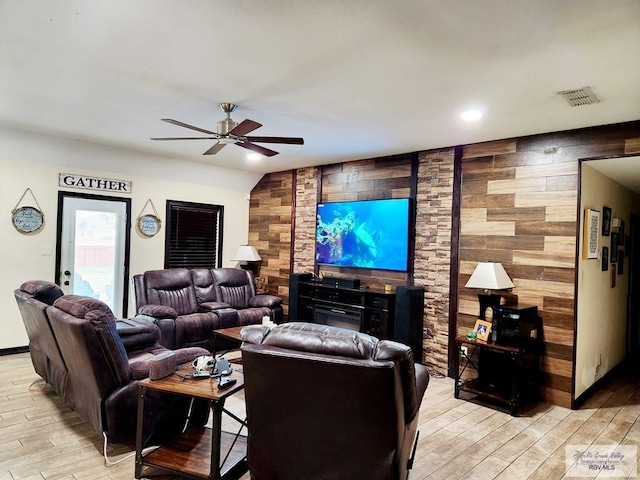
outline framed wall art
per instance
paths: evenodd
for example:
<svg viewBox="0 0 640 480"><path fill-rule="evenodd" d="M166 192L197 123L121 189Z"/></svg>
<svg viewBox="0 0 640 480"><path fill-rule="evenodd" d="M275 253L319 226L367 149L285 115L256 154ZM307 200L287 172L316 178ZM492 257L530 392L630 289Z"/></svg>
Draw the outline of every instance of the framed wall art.
<svg viewBox="0 0 640 480"><path fill-rule="evenodd" d="M610 235L611 227L612 211L610 207L603 206L602 231L602 235L604 236L608 236Z"/></svg>
<svg viewBox="0 0 640 480"><path fill-rule="evenodd" d="M603 248L602 246L601 265L601 270L603 271L607 271L609 267L609 248L605 246Z"/></svg>
<svg viewBox="0 0 640 480"><path fill-rule="evenodd" d="M585 209L584 213L583 236L583 259L598 259L598 242L600 231L599 227L600 213L598 210L589 209Z"/></svg>

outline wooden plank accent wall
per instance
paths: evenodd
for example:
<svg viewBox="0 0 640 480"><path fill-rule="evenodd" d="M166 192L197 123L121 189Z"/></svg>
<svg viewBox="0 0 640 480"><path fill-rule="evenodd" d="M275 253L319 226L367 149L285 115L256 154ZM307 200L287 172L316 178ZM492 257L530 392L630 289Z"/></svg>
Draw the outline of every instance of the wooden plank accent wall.
<svg viewBox="0 0 640 480"><path fill-rule="evenodd" d="M255 247L262 259L259 277L265 278L267 286L270 292L279 296L288 304L288 285L290 269L292 208L293 190L293 171L266 174L254 188L251 193L249 216L249 243Z"/></svg>
<svg viewBox="0 0 640 480"><path fill-rule="evenodd" d="M543 321L544 352L542 362L543 378L542 397L551 403L571 407L573 392L573 362L575 333L576 243L578 225L579 159L620 156L634 149L640 123L635 123L592 128L512 139L465 146L463 152L460 221L458 333L463 334L474 325L479 310L477 291L463 288L479 261L500 261L515 284L514 291L520 304L537 305Z"/></svg>
<svg viewBox="0 0 640 480"><path fill-rule="evenodd" d="M573 392L573 356L575 336L576 242L578 224L579 160L611 157L640 153L640 121L468 145L463 147L460 211L451 211L453 183L453 148L418 153L414 283L426 287L423 360L439 371L447 371L448 322L461 334L474 325L479 309L477 292L463 288L478 261L501 261L513 280L520 303L538 305L543 322L543 398L550 403L571 407ZM413 179L411 161L412 153L398 156L363 160L266 175L253 190L250 211L249 239L266 261L260 274L268 277L270 290L282 296L288 305L288 272L314 271L315 208L319 188L322 201L410 197ZM319 273L359 277L364 285L411 283L408 275L357 269L322 268ZM454 258L457 252L459 260L457 318L449 318L449 258ZM460 214L459 251L452 252L451 219ZM292 202L296 206L294 214L295 230L292 235Z"/></svg>

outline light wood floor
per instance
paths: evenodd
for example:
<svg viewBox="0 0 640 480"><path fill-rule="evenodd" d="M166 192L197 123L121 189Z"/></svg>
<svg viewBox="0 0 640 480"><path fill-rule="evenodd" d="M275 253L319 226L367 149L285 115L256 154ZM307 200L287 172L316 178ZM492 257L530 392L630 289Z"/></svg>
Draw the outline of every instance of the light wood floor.
<svg viewBox="0 0 640 480"><path fill-rule="evenodd" d="M637 375L621 373L587 401L584 407L575 411L545 404L532 405L522 416L516 417L485 407L453 398L453 380L448 378L432 378L420 411L420 439L410 480L429 479L489 479L512 480L522 479L549 480L570 478L565 476L565 445L598 445L621 444L638 446L640 442L640 383ZM60 402L50 387L42 388L42 380L29 388L39 377L34 373L28 353L0 357L0 480L25 480L46 479L85 480L130 479L134 478L134 460L126 446L110 446L107 453L112 461L123 460L116 465L105 467L102 452L102 437ZM235 410L242 409L242 397L234 396L236 405L226 404Z"/></svg>

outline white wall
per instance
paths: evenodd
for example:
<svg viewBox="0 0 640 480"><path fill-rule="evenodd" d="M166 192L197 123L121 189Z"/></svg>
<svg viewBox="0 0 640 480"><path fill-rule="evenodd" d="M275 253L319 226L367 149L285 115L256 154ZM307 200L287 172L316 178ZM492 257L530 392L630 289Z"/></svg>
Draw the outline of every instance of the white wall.
<svg viewBox="0 0 640 480"><path fill-rule="evenodd" d="M131 275L151 269L163 268L164 258L165 203L166 199L224 205L223 266L234 266L231 257L238 245L248 242L249 192L261 178L261 174L237 171L199 163L154 156L144 153L44 135L0 128L0 349L26 346L29 342L12 292L23 282L32 279L55 280L55 269L57 198L59 190L80 191L75 189L62 189L58 187L58 174L63 172L132 181L132 220L130 267ZM34 234L23 235L13 228L10 213L27 187L31 188L45 216L44 228ZM163 222L163 229L156 237L146 238L137 232L134 222L148 198L152 200ZM134 299L131 288L129 314L133 315ZM90 194L106 194L98 191L82 190Z"/></svg>
<svg viewBox="0 0 640 480"><path fill-rule="evenodd" d="M628 280L628 256L624 262L624 272L621 276L616 273L616 286L611 288L611 276L612 266L606 271L601 271L601 258L588 260L582 259L583 227L581 223L580 238L580 255L578 273L578 294L575 373L575 399L624 359L625 353ZM602 216L603 205L612 208L612 216L625 221L627 232L631 213L637 213L640 202L639 196L584 163L582 169L581 200L581 216L585 208L599 210ZM611 237L599 235L599 251L601 255L603 245L610 247Z"/></svg>

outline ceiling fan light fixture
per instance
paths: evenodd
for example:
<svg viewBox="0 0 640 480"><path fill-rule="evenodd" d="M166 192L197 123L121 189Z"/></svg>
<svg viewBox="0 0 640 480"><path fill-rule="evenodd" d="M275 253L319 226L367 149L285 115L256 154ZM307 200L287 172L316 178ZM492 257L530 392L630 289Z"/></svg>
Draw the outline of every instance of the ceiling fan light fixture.
<svg viewBox="0 0 640 480"><path fill-rule="evenodd" d="M217 133L220 135L225 135L235 128L238 124L230 118L225 119L217 122Z"/></svg>
<svg viewBox="0 0 640 480"><path fill-rule="evenodd" d="M251 161L256 161L261 159L262 157L260 154L256 153L250 153L248 154L247 154L246 158Z"/></svg>

